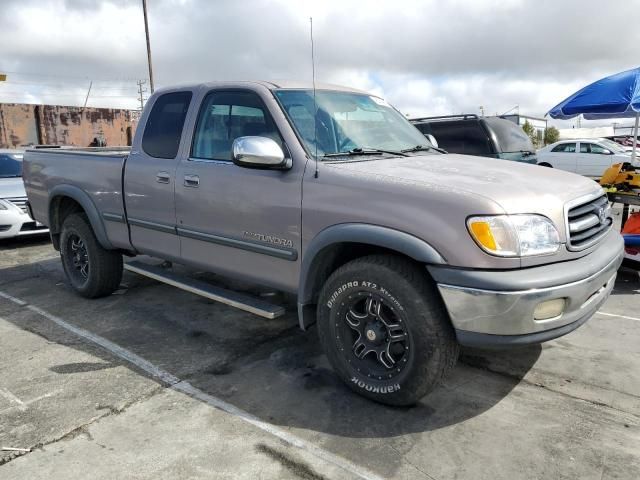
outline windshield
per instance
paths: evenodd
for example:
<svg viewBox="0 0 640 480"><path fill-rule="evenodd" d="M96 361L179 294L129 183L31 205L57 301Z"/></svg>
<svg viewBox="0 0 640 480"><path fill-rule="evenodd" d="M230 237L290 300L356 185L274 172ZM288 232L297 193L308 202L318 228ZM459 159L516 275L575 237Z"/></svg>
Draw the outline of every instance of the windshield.
<svg viewBox="0 0 640 480"><path fill-rule="evenodd" d="M495 133L497 142L502 153L527 152L535 152L535 149L529 137L520 126L508 120L499 118L485 118L487 123Z"/></svg>
<svg viewBox="0 0 640 480"><path fill-rule="evenodd" d="M607 139L603 139L603 140L599 142L605 147L615 153L627 153L627 152L621 145L614 141Z"/></svg>
<svg viewBox="0 0 640 480"><path fill-rule="evenodd" d="M0 153L0 178L22 177L22 162L23 154L8 154Z"/></svg>
<svg viewBox="0 0 640 480"><path fill-rule="evenodd" d="M401 114L383 100L377 97L349 92L327 91L316 91L317 111L314 107L313 90L277 90L276 95L310 154L320 157L343 152L377 150L395 152L420 146L430 146L428 140Z"/></svg>

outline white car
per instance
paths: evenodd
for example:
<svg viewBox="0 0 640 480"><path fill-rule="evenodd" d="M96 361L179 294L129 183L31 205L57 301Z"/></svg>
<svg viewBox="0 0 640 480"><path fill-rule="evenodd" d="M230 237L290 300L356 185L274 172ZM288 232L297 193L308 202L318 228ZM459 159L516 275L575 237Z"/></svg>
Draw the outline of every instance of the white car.
<svg viewBox="0 0 640 480"><path fill-rule="evenodd" d="M630 152L625 151L624 147L609 139L598 138L596 139L581 139L560 141L537 150L538 165L556 168L577 173L586 176L599 179L608 168L615 163L631 162ZM640 166L636 160L636 166Z"/></svg>
<svg viewBox="0 0 640 480"><path fill-rule="evenodd" d="M8 238L26 235L41 234L49 231L46 227L34 221L27 212L27 198L22 179L22 162L23 152L16 150L0 150L0 239Z"/></svg>

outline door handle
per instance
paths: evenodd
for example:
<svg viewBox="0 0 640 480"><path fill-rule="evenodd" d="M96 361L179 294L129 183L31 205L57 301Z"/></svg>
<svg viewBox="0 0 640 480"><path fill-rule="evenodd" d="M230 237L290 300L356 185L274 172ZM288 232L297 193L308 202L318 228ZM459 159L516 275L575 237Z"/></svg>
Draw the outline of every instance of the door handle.
<svg viewBox="0 0 640 480"><path fill-rule="evenodd" d="M156 174L156 180L158 183L169 184L170 182L170 174L167 172L161 171Z"/></svg>
<svg viewBox="0 0 640 480"><path fill-rule="evenodd" d="M187 187L191 187L196 188L199 186L199 182L200 180L198 175L185 175L184 178L184 186Z"/></svg>

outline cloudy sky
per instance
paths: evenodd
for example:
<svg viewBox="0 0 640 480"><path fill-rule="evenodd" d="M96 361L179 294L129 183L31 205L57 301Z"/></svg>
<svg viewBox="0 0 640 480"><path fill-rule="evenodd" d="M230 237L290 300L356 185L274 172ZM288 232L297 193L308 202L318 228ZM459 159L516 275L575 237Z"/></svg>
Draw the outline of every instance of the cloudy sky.
<svg viewBox="0 0 640 480"><path fill-rule="evenodd" d="M317 80L357 87L380 94L409 116L477 112L482 105L486 114L502 113L518 105L522 114L543 115L548 109L580 87L603 76L640 65L640 33L633 20L640 10L640 0L420 0L369 1L341 0L148 0L156 88L181 82L227 79L310 79L309 16L314 16ZM7 82L0 82L0 102L48 103L82 105L90 81L94 82L88 105L136 107L136 80L147 76L141 0L0 0L0 73L7 73Z"/></svg>

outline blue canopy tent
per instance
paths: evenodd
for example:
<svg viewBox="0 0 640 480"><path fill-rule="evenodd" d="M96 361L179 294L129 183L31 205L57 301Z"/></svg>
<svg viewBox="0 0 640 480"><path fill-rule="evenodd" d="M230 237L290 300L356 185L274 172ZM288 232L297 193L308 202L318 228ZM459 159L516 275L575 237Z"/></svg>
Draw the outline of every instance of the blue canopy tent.
<svg viewBox="0 0 640 480"><path fill-rule="evenodd" d="M619 118L635 118L634 139L632 159L636 159L636 146L638 135L638 127L640 116L640 67L603 78L581 89L551 109L547 114L556 119L570 119L582 114L586 120L595 120Z"/></svg>

